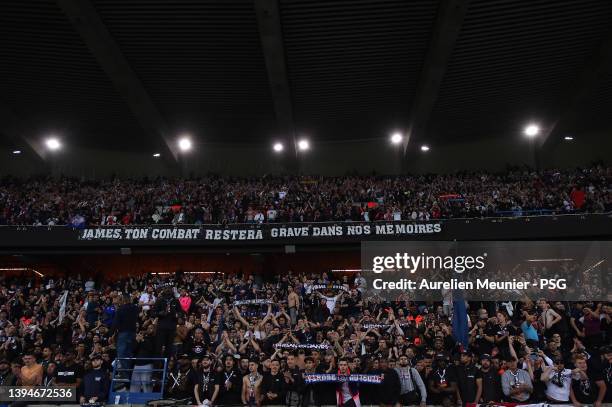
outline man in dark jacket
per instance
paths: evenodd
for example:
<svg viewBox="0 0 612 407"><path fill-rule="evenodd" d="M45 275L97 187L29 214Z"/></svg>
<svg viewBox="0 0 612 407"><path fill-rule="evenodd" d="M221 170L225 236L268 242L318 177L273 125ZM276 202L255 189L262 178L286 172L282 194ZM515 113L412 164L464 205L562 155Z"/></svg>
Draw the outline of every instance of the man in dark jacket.
<svg viewBox="0 0 612 407"><path fill-rule="evenodd" d="M158 355L162 355L165 357L170 357L173 352L173 341L176 334L177 319L177 313L180 307L178 302L174 296L173 291L171 287L166 287L155 304L154 315L158 317L156 337L156 351Z"/></svg>
<svg viewBox="0 0 612 407"><path fill-rule="evenodd" d="M396 370L389 367L389 363L387 358L381 358L379 362L380 368L382 375L382 381L378 386L378 400L381 406L393 406L398 402L401 388L401 384L399 376Z"/></svg>
<svg viewBox="0 0 612 407"><path fill-rule="evenodd" d="M285 400L287 388L287 384L284 376L280 372L280 363L277 359L270 361L270 372L265 374L264 375L261 386L262 405L285 405Z"/></svg>
<svg viewBox="0 0 612 407"><path fill-rule="evenodd" d="M133 357L133 353L135 341L137 320L138 320L139 309L132 301L131 297L125 293L122 298L122 303L117 311L113 322L112 329L113 333L116 335L117 353L117 358L129 358ZM129 369L129 363L119 361L118 366L124 369ZM120 372L120 376L125 375L125 372Z"/></svg>
<svg viewBox="0 0 612 407"><path fill-rule="evenodd" d="M108 372L102 369L101 370L102 362L102 357L98 354L94 354L91 359L92 369L84 376L83 383L83 394L80 398L81 404L89 402L90 403L103 403L107 401L107 398L110 384Z"/></svg>

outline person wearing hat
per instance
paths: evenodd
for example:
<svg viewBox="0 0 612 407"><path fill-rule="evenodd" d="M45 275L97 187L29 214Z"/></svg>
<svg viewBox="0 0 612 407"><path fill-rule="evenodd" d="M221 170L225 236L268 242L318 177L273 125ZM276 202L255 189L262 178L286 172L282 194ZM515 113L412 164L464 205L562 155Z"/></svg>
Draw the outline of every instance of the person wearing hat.
<svg viewBox="0 0 612 407"><path fill-rule="evenodd" d="M100 354L94 354L91 358L92 369L83 377L83 391L79 401L82 403L103 403L107 401L107 398L110 384L108 372L101 369L102 364L103 362Z"/></svg>
<svg viewBox="0 0 612 407"><path fill-rule="evenodd" d="M507 364L508 368L502 376L502 389L505 396L512 402L516 402L523 403L529 400L533 391L533 386L531 378L528 372L522 369L519 369L517 365L518 361L514 355L507 358Z"/></svg>
<svg viewBox="0 0 612 407"><path fill-rule="evenodd" d="M216 374L213 370L211 356L206 352L202 357L199 371L196 373L194 391L194 397L197 405L210 404L214 404L215 401L219 393L219 383L215 380L217 380Z"/></svg>
<svg viewBox="0 0 612 407"><path fill-rule="evenodd" d="M502 396L501 377L499 373L492 364L492 357L488 354L483 354L480 359L481 365L479 376L481 377L482 389L479 402L486 404L490 402L498 402L502 400Z"/></svg>
<svg viewBox="0 0 612 407"><path fill-rule="evenodd" d="M460 353L460 362L458 366L456 366L455 371L457 382L457 387L459 398L465 406L466 403L473 403L477 404L482 394L482 378L480 377L480 373L473 363L472 353L464 349Z"/></svg>

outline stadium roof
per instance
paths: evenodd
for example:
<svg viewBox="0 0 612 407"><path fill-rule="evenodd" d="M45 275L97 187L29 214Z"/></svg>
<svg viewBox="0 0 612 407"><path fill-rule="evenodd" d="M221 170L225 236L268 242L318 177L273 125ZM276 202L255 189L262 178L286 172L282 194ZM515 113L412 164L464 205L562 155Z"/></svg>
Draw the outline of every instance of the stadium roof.
<svg viewBox="0 0 612 407"><path fill-rule="evenodd" d="M517 131L527 120L536 119L543 125L549 143L565 135L612 128L612 2L605 0L582 1L568 0L351 0L5 0L0 3L0 145L18 148L41 135L60 132L70 143L85 147L135 151L160 149L177 154L169 140L184 131L208 142L268 143L273 137L294 140L304 134L315 140L349 140L385 137L397 128L409 133L408 143L425 140L440 142L500 137Z"/></svg>

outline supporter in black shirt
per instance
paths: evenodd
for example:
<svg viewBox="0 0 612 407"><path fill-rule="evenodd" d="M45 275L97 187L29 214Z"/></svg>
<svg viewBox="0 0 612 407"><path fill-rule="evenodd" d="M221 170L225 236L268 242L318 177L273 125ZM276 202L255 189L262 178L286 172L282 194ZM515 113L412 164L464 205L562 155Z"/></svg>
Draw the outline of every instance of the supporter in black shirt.
<svg viewBox="0 0 612 407"><path fill-rule="evenodd" d="M219 385L219 395L216 401L216 404L230 405L231 404L241 404L242 384L242 377L235 368L235 363L234 359L230 354L224 357L224 369L218 373L215 383Z"/></svg>
<svg viewBox="0 0 612 407"><path fill-rule="evenodd" d="M83 370L81 365L75 363L75 353L72 349L65 352L62 363L58 365L57 370L57 375L56 384L66 386L75 387L79 387L81 383L83 376L82 374Z"/></svg>
<svg viewBox="0 0 612 407"><path fill-rule="evenodd" d="M11 371L9 362L5 358L0 361L0 386L14 386L16 383L16 378Z"/></svg>
<svg viewBox="0 0 612 407"><path fill-rule="evenodd" d="M604 377L599 369L588 367L585 354L579 354L574 355L574 365L577 367L573 370L572 385L570 395L570 399L574 405L583 404L592 404L596 407L600 407L604 399L606 392L606 387Z"/></svg>
<svg viewBox="0 0 612 407"><path fill-rule="evenodd" d="M107 400L109 388L109 373L101 369L102 363L102 359L101 355L97 354L92 356L91 360L92 368L89 372L86 373L83 379L83 391L79 401L83 404L87 402L94 403L103 403Z"/></svg>
<svg viewBox="0 0 612 407"><path fill-rule="evenodd" d="M499 373L492 365L491 360L491 356L485 353L481 358L481 366L480 373L482 388L481 397L479 401L485 404L491 402L498 402L502 401L502 394L501 377Z"/></svg>
<svg viewBox="0 0 612 407"><path fill-rule="evenodd" d="M280 363L277 359L270 362L270 372L265 374L264 374L261 386L262 405L281 405L285 404L285 401L287 386L285 378L280 371Z"/></svg>
<svg viewBox="0 0 612 407"><path fill-rule="evenodd" d="M177 315L180 309L179 303L174 296L172 288L166 287L162 292L155 305L154 310L155 313L158 317L156 339L156 350L157 354L167 357L171 356L173 352L173 343L176 332L177 320L178 320Z"/></svg>
<svg viewBox="0 0 612 407"><path fill-rule="evenodd" d="M389 367L389 362L387 358L383 358L379 360L380 373L383 378L381 384L375 386L378 394L378 401L381 406L395 406L399 399L401 386L399 375L395 369ZM373 390L371 387L369 391Z"/></svg>
<svg viewBox="0 0 612 407"><path fill-rule="evenodd" d="M428 385L428 404L441 404L445 406L453 404L455 399L457 388L456 377L454 371L454 367L447 364L446 357L442 354L437 354L435 360L435 366L427 379Z"/></svg>
<svg viewBox="0 0 612 407"><path fill-rule="evenodd" d="M188 354L180 354L178 361L178 366L168 374L166 389L167 396L176 399L191 399L193 396L193 385L191 381L193 377L192 374L191 362Z"/></svg>
<svg viewBox="0 0 612 407"><path fill-rule="evenodd" d="M460 363L455 369L457 383L457 387L463 406L467 403L478 403L482 393L482 379L480 371L476 368L472 362L472 354L465 350L461 352Z"/></svg>
<svg viewBox="0 0 612 407"><path fill-rule="evenodd" d="M201 405L205 400L209 400L213 404L219 393L219 385L216 381L217 379L217 375L213 369L210 355L204 354L200 363L200 368L191 379L192 384L194 384L194 396L197 405Z"/></svg>
<svg viewBox="0 0 612 407"><path fill-rule="evenodd" d="M479 354L491 354L492 351L495 345L495 337L496 331L488 323L488 317L480 317L474 327L470 332L470 348L475 350Z"/></svg>
<svg viewBox="0 0 612 407"><path fill-rule="evenodd" d="M154 366L153 361L149 358L154 358L158 356L155 353L155 328L153 324L149 324L145 333L140 333L135 337L136 341L135 356L138 360L134 363L131 379L130 388L130 392L151 392L153 388L151 380Z"/></svg>
<svg viewBox="0 0 612 407"><path fill-rule="evenodd" d="M184 349L186 353L189 353L192 359L199 359L205 354L210 343L210 339L208 336L208 343L205 338L204 331L200 328L196 328L193 334L193 337L184 344Z"/></svg>

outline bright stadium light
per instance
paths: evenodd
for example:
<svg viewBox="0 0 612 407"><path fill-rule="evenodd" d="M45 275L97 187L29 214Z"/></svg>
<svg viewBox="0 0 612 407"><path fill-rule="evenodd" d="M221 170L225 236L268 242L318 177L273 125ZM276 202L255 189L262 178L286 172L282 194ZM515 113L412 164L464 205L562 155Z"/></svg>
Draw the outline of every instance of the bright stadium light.
<svg viewBox="0 0 612 407"><path fill-rule="evenodd" d="M530 124L526 126L524 130L524 135L528 137L533 137L537 136L540 132L540 128L538 125L534 124Z"/></svg>
<svg viewBox="0 0 612 407"><path fill-rule="evenodd" d="M179 139L178 145L181 151L185 152L191 150L192 146L192 141L187 137L183 137Z"/></svg>
<svg viewBox="0 0 612 407"><path fill-rule="evenodd" d="M564 140L569 141L571 141L575 139L571 136L566 136L565 135Z"/></svg>
<svg viewBox="0 0 612 407"><path fill-rule="evenodd" d="M303 139L298 142L298 149L301 151L305 151L309 149L310 147L309 141L304 139Z"/></svg>
<svg viewBox="0 0 612 407"><path fill-rule="evenodd" d="M61 148L61 144L59 140L57 138L53 137L49 138L44 142L49 150L53 151L57 150Z"/></svg>
<svg viewBox="0 0 612 407"><path fill-rule="evenodd" d="M279 142L278 142L273 145L273 150L278 153L282 152L284 148L283 144Z"/></svg>
<svg viewBox="0 0 612 407"><path fill-rule="evenodd" d="M431 148L427 145L422 145L421 147L421 151L426 152L428 152L430 149Z"/></svg>
<svg viewBox="0 0 612 407"><path fill-rule="evenodd" d="M14 150L12 153L15 155L17 155L21 154L21 150Z"/></svg>
<svg viewBox="0 0 612 407"><path fill-rule="evenodd" d="M401 133L397 132L395 133L393 133L390 138L391 142L391 143L396 145L401 143L403 139L403 137Z"/></svg>
<svg viewBox="0 0 612 407"><path fill-rule="evenodd" d="M162 155L159 153L155 153L154 152L153 157L158 158Z"/></svg>

